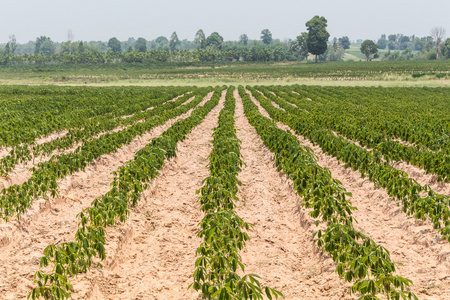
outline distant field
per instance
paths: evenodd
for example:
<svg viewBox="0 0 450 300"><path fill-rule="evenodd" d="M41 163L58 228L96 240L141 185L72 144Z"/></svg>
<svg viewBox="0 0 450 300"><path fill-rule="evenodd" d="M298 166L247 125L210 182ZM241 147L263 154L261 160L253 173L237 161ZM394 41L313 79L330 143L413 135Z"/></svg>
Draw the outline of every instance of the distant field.
<svg viewBox="0 0 450 300"><path fill-rule="evenodd" d="M360 45L352 44L351 43L350 49L348 49L344 52L346 52L346 56L343 58L346 60L352 60L357 61L361 60L364 61L365 59L365 57L363 53L361 53L360 49Z"/></svg>
<svg viewBox="0 0 450 300"><path fill-rule="evenodd" d="M282 63L219 63L212 65L193 65L189 66L169 65L161 66L134 64L72 65L73 66L56 65L4 67L0 69L0 84L24 84L79 85L136 85L149 86L172 85L195 85L199 86L241 84L259 85L276 84L355 85L396 86L400 85L413 86L450 86L450 60L444 61L354 61L327 63L294 63L290 62ZM361 53L353 49L347 54L348 58L360 57Z"/></svg>
<svg viewBox="0 0 450 300"><path fill-rule="evenodd" d="M360 44L351 44L350 49L345 50L346 54L343 60L350 61L360 61L358 60L364 61L366 60L365 56L360 50ZM380 49L378 50L380 57L382 57L389 51L386 49L382 50Z"/></svg>

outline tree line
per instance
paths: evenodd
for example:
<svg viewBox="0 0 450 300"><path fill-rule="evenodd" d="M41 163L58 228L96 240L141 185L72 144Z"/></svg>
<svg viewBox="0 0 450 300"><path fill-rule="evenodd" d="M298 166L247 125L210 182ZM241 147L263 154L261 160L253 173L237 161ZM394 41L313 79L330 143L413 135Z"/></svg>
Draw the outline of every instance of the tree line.
<svg viewBox="0 0 450 300"><path fill-rule="evenodd" d="M384 34L377 40L376 44L377 48L383 50L387 49L388 51L385 55L384 59L389 60L408 60L416 58L429 59L433 60L438 59L440 55L447 59L450 58L450 38L444 41L446 31L443 27L435 27L430 31L430 35L425 37L416 37L415 35L409 36L401 34L392 34L388 35ZM373 48L373 44L369 45Z"/></svg>
<svg viewBox="0 0 450 300"><path fill-rule="evenodd" d="M126 41L120 41L115 37L110 38L107 42L97 41L86 42L80 41L73 41L73 33L69 30L67 42L57 43L46 36L37 37L35 41L24 44L18 44L14 35L10 35L8 43L0 50L0 65L63 63L64 64L85 63L146 63L150 64L159 63L181 63L243 61L252 62L265 61L295 61L308 60L309 56L313 55L316 61L342 61L346 52L350 47L351 43L349 38L345 36L329 41L330 35L327 30L327 20L323 17L315 16L305 24L307 29L294 39L283 41L273 38L269 29L263 29L259 40L250 40L247 34L241 34L238 41L227 41L217 32L213 32L207 37L202 29L197 31L192 41L178 39L177 33L173 32L169 39L163 36L150 41L142 37L136 39L130 38ZM360 50L366 56L366 60L371 60L379 57L378 50L389 49L382 59L388 60L421 58L428 59L437 59L441 57L450 58L450 39L444 40L445 32L433 29L434 33L427 37L406 36L401 34L382 35L378 41L367 40L362 43ZM435 48L436 52L431 51Z"/></svg>

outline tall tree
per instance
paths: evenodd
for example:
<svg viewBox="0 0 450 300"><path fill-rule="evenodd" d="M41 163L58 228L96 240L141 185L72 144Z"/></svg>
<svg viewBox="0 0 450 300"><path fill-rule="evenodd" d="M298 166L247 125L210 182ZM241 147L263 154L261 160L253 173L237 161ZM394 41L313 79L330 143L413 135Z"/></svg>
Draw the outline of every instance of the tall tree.
<svg viewBox="0 0 450 300"><path fill-rule="evenodd" d="M392 34L388 36L388 40L394 42L396 42L397 38L397 35L393 34Z"/></svg>
<svg viewBox="0 0 450 300"><path fill-rule="evenodd" d="M159 37L155 39L156 47L155 49L160 50L166 50L168 49L169 41L166 37L162 36L159 36Z"/></svg>
<svg viewBox="0 0 450 300"><path fill-rule="evenodd" d="M409 36L403 35L399 40L399 50L404 50L410 46L411 44L411 38Z"/></svg>
<svg viewBox="0 0 450 300"><path fill-rule="evenodd" d="M349 49L351 44L350 41L349 37L348 36L344 36L340 38L339 39L338 41L339 43L342 47L344 50Z"/></svg>
<svg viewBox="0 0 450 300"><path fill-rule="evenodd" d="M78 45L78 49L76 50L80 53L83 53L85 50L84 44L81 40Z"/></svg>
<svg viewBox="0 0 450 300"><path fill-rule="evenodd" d="M439 49L440 45L444 38L446 33L446 30L442 27L434 27L431 31L431 35L435 43L436 47L436 60L440 59L439 58Z"/></svg>
<svg viewBox="0 0 450 300"><path fill-rule="evenodd" d="M300 34L302 35L297 36L298 49L300 56L301 57L306 59L307 62L308 60L308 52L309 54L307 42L308 33L306 32L304 32Z"/></svg>
<svg viewBox="0 0 450 300"><path fill-rule="evenodd" d="M206 40L206 45L208 48L215 49L220 49L222 48L223 38L221 35L216 32L213 32Z"/></svg>
<svg viewBox="0 0 450 300"><path fill-rule="evenodd" d="M176 48L180 43L178 36L177 36L176 32L173 32L170 39L169 44L169 48L171 52L172 50L172 52L176 50Z"/></svg>
<svg viewBox="0 0 450 300"><path fill-rule="evenodd" d="M397 49L396 43L397 41L397 35L393 34L390 34L388 37L388 46L389 50L393 50Z"/></svg>
<svg viewBox="0 0 450 300"><path fill-rule="evenodd" d="M214 35L218 36L222 43L224 40L224 39L218 32L214 32L210 35Z"/></svg>
<svg viewBox="0 0 450 300"><path fill-rule="evenodd" d="M396 49L401 50L401 40L402 40L404 35L400 33L399 33L395 36L397 36L396 41Z"/></svg>
<svg viewBox="0 0 450 300"><path fill-rule="evenodd" d="M361 45L360 51L366 56L366 61L372 60L372 58L377 58L378 56L378 45L376 44L371 40L365 40ZM373 55L373 57L370 56Z"/></svg>
<svg viewBox="0 0 450 300"><path fill-rule="evenodd" d="M269 45L272 43L272 35L269 29L265 29L261 31L261 39L264 44Z"/></svg>
<svg viewBox="0 0 450 300"><path fill-rule="evenodd" d="M36 38L35 47L35 54L40 54L40 53L44 54L49 55L54 53L54 44L49 37L43 36L39 36L41 37Z"/></svg>
<svg viewBox="0 0 450 300"><path fill-rule="evenodd" d="M202 29L199 29L196 34L195 39L194 41L197 47L197 49L204 49L206 46L206 37Z"/></svg>
<svg viewBox="0 0 450 300"><path fill-rule="evenodd" d="M241 34L239 38L239 43L244 44L242 45L247 46L249 38L248 40L248 38L247 34Z"/></svg>
<svg viewBox="0 0 450 300"><path fill-rule="evenodd" d="M426 41L426 39L424 38L415 38L413 46L413 49L419 51L423 51L425 47Z"/></svg>
<svg viewBox="0 0 450 300"><path fill-rule="evenodd" d="M55 53L55 46L54 42L50 40L47 40L43 42L41 46L41 53L45 55L51 55Z"/></svg>
<svg viewBox="0 0 450 300"><path fill-rule="evenodd" d="M136 51L141 52L146 52L147 50L147 40L144 38L140 37L135 41L134 46L136 50Z"/></svg>
<svg viewBox="0 0 450 300"><path fill-rule="evenodd" d="M116 53L120 53L122 49L121 48L121 42L115 37L111 38L110 38L108 42L108 48L110 48L112 52Z"/></svg>
<svg viewBox="0 0 450 300"><path fill-rule="evenodd" d="M155 39L155 42L158 44L168 44L169 42L167 38L163 36L159 36L159 37Z"/></svg>
<svg viewBox="0 0 450 300"><path fill-rule="evenodd" d="M315 55L315 60L317 64L318 61L318 55L324 54L327 49L327 42L330 36L326 29L327 25L327 20L323 17L316 16L309 20L306 25L308 32L307 43L308 51Z"/></svg>
<svg viewBox="0 0 450 300"><path fill-rule="evenodd" d="M377 42L377 44L380 50L381 49L386 49L388 42L387 38L386 40L386 36L384 33Z"/></svg>
<svg viewBox="0 0 450 300"><path fill-rule="evenodd" d="M10 46L10 45L8 42L5 46L5 54L7 55L11 55Z"/></svg>

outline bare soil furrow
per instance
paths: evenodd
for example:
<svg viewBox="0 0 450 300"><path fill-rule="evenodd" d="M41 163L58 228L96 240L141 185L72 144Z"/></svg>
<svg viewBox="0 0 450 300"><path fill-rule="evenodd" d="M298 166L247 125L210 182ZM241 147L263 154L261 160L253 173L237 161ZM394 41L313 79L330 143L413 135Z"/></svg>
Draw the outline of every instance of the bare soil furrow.
<svg viewBox="0 0 450 300"><path fill-rule="evenodd" d="M390 165L399 170L403 171L407 173L409 177L417 181L421 185L429 185L435 192L446 195L450 196L450 183L440 182L437 181L437 175L429 174L424 170L420 168L410 164L404 161L395 161L390 163ZM373 150L372 148L368 148L360 145L359 141L352 140L332 130L329 130L337 136L341 137L350 142L369 151ZM403 141L399 139L391 139L410 147L416 147L416 145ZM278 108L284 110L276 104L277 103L272 102L273 105Z"/></svg>
<svg viewBox="0 0 450 300"><path fill-rule="evenodd" d="M401 170L407 173L409 177L415 180L422 185L428 185L436 192L445 195L450 196L450 183L446 183L442 181L440 182L437 181L437 175L431 174L427 174L426 171L413 165L407 163L403 161L397 161L395 162L391 162L390 165L397 169Z"/></svg>

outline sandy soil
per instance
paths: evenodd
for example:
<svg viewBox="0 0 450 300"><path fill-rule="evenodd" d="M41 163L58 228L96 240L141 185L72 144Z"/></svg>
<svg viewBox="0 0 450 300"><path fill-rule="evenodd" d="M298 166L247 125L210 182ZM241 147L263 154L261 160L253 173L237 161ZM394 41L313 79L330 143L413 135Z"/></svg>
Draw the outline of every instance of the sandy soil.
<svg viewBox="0 0 450 300"><path fill-rule="evenodd" d="M136 138L129 144L121 148L115 153L104 155L99 158L84 171L73 174L59 181L60 193L56 198L49 201L38 199L34 201L32 208L20 221L11 221L7 223L0 219L0 275L0 291L1 299L25 299L28 292L33 285L33 274L39 267L39 259L42 255L45 247L50 244L57 244L64 241L73 240L79 220L75 217L80 211L90 205L93 200L108 191L113 177L111 173L127 161L133 158L135 153L142 148L153 138L159 135L179 119L190 116L191 110L181 116L173 119ZM211 92L199 105L203 104L212 96Z"/></svg>
<svg viewBox="0 0 450 300"><path fill-rule="evenodd" d="M281 110L286 111L285 109L279 106L279 105L274 102L271 103L275 106L273 107L275 107Z"/></svg>
<svg viewBox="0 0 450 300"><path fill-rule="evenodd" d="M296 135L300 142L311 148L318 157L318 164L329 169L333 177L341 181L344 187L353 195L351 202L358 209L353 213L357 221L356 228L363 231L375 241L389 250L393 261L404 264L397 267L398 274L411 279L414 283L413 291L417 293L420 299L450 299L450 244L446 241L442 241L438 232L434 230L429 222L419 221L412 217L406 216L390 197L384 189L376 189L368 179L363 179L358 171L346 169L334 158L323 153L319 146L315 146L308 140L300 136ZM279 127L285 130L290 129L285 125L278 123ZM265 116L269 115L259 106Z"/></svg>
<svg viewBox="0 0 450 300"><path fill-rule="evenodd" d="M422 185L429 185L435 192L446 195L450 196L450 183L437 182L437 175L427 174L425 170L422 169L403 161L396 161L389 164L397 169L398 169L407 173L409 177L415 180ZM351 142L367 150L374 150L369 148L361 146L358 141L351 140L342 135L339 134L334 131L331 131L336 135L342 137ZM391 139L410 147L414 147L417 145L398 139ZM281 108L273 102L271 103L278 108Z"/></svg>
<svg viewBox="0 0 450 300"><path fill-rule="evenodd" d="M408 163L404 161L393 161L388 163L393 167L399 170L406 172L409 177L417 181L421 186L428 185L437 193L445 195L450 196L450 183L440 182L437 181L437 175L432 174L428 174L425 170ZM369 151L373 151L374 149L363 146L357 141L349 139L346 137L331 130L329 131L333 132L337 136L341 137L350 142L356 145Z"/></svg>
<svg viewBox="0 0 450 300"><path fill-rule="evenodd" d="M306 110L298 108L298 106L292 103L286 101L287 104L294 107L294 108L302 110L306 112L307 112ZM285 111L285 109L280 107L279 105L272 101L271 102L275 107L284 111ZM267 98L261 91L257 90L257 92L259 92L263 97L267 99ZM276 96L278 96L272 92L271 93ZM285 92L281 92L281 93L286 94Z"/></svg>
<svg viewBox="0 0 450 300"><path fill-rule="evenodd" d="M312 221L299 206L300 199L291 187L290 182L285 175L276 171L270 151L265 147L254 129L243 114L243 107L239 96L235 91L235 96L238 100L236 107L236 120L237 136L242 142L241 154L246 165L241 172L238 177L242 184L238 195L239 199L237 210L238 215L246 221L255 224L254 229L249 232L250 239L243 254L243 261L247 273L254 273L262 276L262 283L280 291L285 295L285 299L351 299L347 292L349 285L342 281L335 272L335 266L332 259L323 254L314 244L312 238L315 228L311 225Z"/></svg>
<svg viewBox="0 0 450 300"><path fill-rule="evenodd" d="M60 155L64 153L68 154L74 151L83 144L77 142L72 148L66 149L62 151L56 150L49 155L36 156L32 160L16 165L14 169L10 171L7 177L0 177L0 190L7 188L13 185L20 185L27 181L32 175L30 169L36 166L40 163L50 160L53 155Z"/></svg>
<svg viewBox="0 0 450 300"><path fill-rule="evenodd" d="M180 95L172 99L165 102L166 103L173 102L177 100L185 95L187 95L193 93L193 91L189 91L189 92ZM132 115L126 115L120 117L123 119L125 119L133 116L135 114L130 114ZM146 109L141 112L152 110L156 107L151 106ZM189 102L190 101L186 102L185 103L185 104ZM189 99L192 100L192 99L193 98Z"/></svg>

